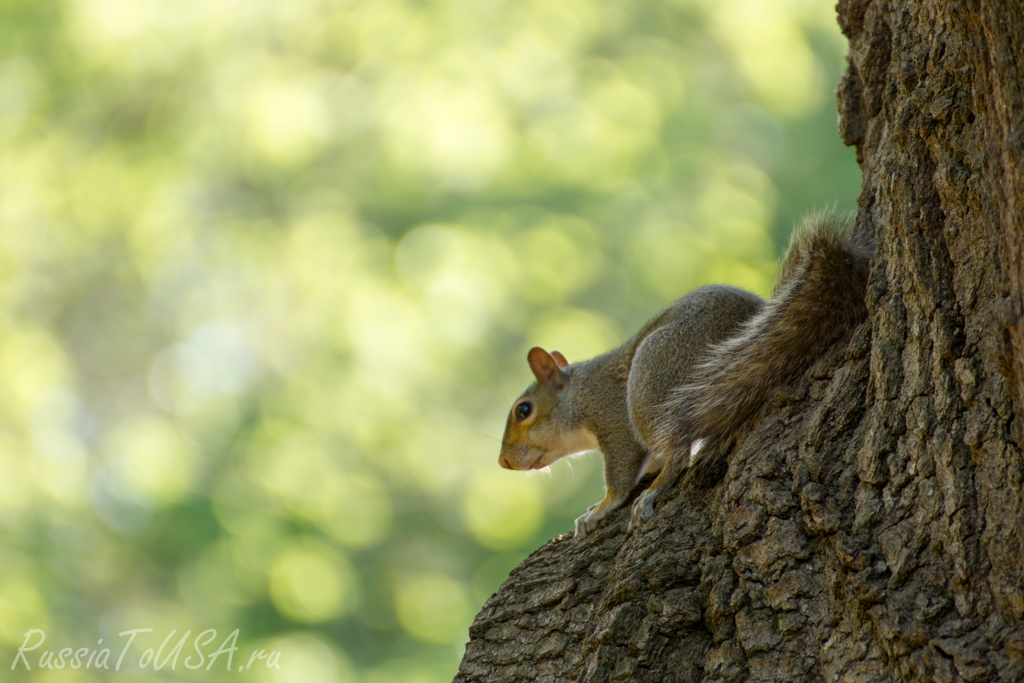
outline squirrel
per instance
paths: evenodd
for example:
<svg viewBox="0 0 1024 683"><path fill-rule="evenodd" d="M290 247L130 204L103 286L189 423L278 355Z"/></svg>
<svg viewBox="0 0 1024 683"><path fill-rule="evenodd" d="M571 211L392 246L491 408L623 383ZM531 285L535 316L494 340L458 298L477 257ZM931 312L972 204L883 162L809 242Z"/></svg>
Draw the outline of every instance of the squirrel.
<svg viewBox="0 0 1024 683"><path fill-rule="evenodd" d="M854 230L852 219L829 212L808 216L793 233L768 301L742 289L720 285L701 286L668 306L621 346L591 360L570 364L562 353L533 346L526 357L536 380L512 405L501 444L499 465L510 470L543 469L564 456L597 449L603 453L606 494L575 521L575 538L584 539L612 511L623 505L644 473L660 471L654 481L634 502L629 527L630 532L653 514L655 498L683 474L709 482L724 475L726 458L736 434L779 386L805 373L817 358L866 319L867 278L875 244L865 229Z"/></svg>

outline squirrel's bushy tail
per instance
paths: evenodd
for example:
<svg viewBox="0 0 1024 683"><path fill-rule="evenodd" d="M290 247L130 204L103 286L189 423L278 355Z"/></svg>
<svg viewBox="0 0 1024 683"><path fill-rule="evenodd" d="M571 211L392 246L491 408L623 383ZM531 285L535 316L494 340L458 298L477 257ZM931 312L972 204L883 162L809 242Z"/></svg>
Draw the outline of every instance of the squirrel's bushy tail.
<svg viewBox="0 0 1024 683"><path fill-rule="evenodd" d="M866 294L869 262L875 245L870 236L853 230L851 220L829 212L809 216L793 234L787 254L781 263L771 298L760 312L745 323L738 335L712 348L695 373L693 380L675 389L667 405L666 443L683 444L701 438L705 442L694 458L696 468L709 474L720 470L733 433L756 411L779 385L805 372L822 353L866 318Z"/></svg>

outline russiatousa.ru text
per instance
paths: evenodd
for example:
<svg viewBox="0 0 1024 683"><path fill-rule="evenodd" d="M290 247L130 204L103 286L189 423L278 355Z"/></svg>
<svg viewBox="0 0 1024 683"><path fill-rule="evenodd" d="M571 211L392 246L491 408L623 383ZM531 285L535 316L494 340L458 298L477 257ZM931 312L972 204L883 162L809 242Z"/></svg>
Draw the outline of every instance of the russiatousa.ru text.
<svg viewBox="0 0 1024 683"><path fill-rule="evenodd" d="M49 649L40 650L47 639L42 629L31 629L25 633L25 640L19 648L11 666L12 671L20 665L27 669L102 669L120 671L128 650L138 634L153 632L151 627L122 631L119 636L126 639L115 662L111 662L112 652L110 648L104 647L102 638L92 647ZM186 652L182 662L185 668L193 670L204 668L209 671L223 655L227 671L232 671L233 656L238 650L237 643L239 629L233 630L213 652L209 648L216 641L217 633L216 629L207 629L198 634L192 643L194 654ZM159 671L166 667L174 670L191 634L191 630L185 632L177 642L172 644L176 630L172 630L157 649L149 648L144 651L138 663L138 668ZM246 663L237 667L238 672L261 664L269 668L280 669L280 651L253 650Z"/></svg>

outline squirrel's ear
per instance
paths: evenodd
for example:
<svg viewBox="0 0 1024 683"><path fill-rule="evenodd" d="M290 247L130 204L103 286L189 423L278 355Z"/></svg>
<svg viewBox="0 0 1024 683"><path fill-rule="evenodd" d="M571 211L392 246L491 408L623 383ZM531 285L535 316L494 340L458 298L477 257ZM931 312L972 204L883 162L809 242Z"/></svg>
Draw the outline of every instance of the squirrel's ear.
<svg viewBox="0 0 1024 683"><path fill-rule="evenodd" d="M528 362L537 380L541 384L549 386L557 391L565 387L565 376L554 357L541 347L532 347L528 353Z"/></svg>
<svg viewBox="0 0 1024 683"><path fill-rule="evenodd" d="M562 353L556 350L552 350L551 354L560 368L564 368L571 364L569 362Z"/></svg>

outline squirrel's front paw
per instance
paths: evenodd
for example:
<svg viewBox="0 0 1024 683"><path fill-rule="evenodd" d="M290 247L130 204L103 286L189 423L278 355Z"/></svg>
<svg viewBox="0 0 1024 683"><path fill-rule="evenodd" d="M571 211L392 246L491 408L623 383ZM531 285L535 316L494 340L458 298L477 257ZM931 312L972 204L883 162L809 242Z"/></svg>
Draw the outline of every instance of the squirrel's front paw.
<svg viewBox="0 0 1024 683"><path fill-rule="evenodd" d="M643 492L635 501L632 507L632 511L629 526L629 533L640 527L644 521L653 515L654 503L657 493L649 489Z"/></svg>
<svg viewBox="0 0 1024 683"><path fill-rule="evenodd" d="M593 510L597 506L590 506L592 508L575 520L575 539L580 542L588 535L597 528L600 523L601 516L595 515Z"/></svg>

